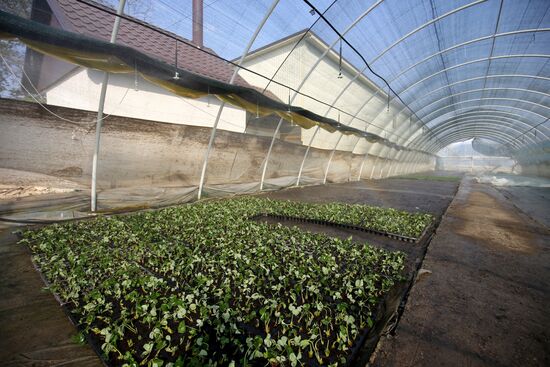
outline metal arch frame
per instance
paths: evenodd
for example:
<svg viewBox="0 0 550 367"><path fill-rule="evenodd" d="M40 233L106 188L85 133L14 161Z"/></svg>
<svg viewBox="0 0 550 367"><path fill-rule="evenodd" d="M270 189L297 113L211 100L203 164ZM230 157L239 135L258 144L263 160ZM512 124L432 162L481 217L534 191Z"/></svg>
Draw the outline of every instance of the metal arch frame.
<svg viewBox="0 0 550 367"><path fill-rule="evenodd" d="M494 134L493 139L499 138L498 142L504 145L512 143L511 134L503 132L496 127L471 124L467 125L469 126L465 126L461 129L458 129L439 135L440 140L444 141L447 136L453 136L462 132L465 133L470 133L473 131L477 133ZM437 144L433 141L429 141L424 143L424 148L431 153L434 154L433 147L439 147L436 149L440 149L447 145L447 144L439 142ZM523 145L519 144L514 144L514 149L521 149Z"/></svg>
<svg viewBox="0 0 550 367"><path fill-rule="evenodd" d="M518 91L528 93L538 94L546 97L550 97L550 93L547 93L534 90L519 88L507 88L499 87L497 88L481 88L468 90L461 92L449 95L434 101L420 108L417 112L421 111L426 108L442 101L449 98L453 98L462 95L471 93L475 93L487 91Z"/></svg>
<svg viewBox="0 0 550 367"><path fill-rule="evenodd" d="M424 95L414 102L416 102L440 90L448 88L455 85L476 80L485 79L485 77L477 77L473 78L470 78L445 85L435 89ZM486 79L495 78L518 77L536 79L550 81L550 78L543 77L536 75L512 74L503 74L499 75L488 75Z"/></svg>
<svg viewBox="0 0 550 367"><path fill-rule="evenodd" d="M476 125L473 122L461 129L449 130L444 130L445 134L441 135L442 139L448 136L463 132L472 132L470 131L489 133L494 133L502 139L502 144L506 144L512 141L512 137L509 133L501 131L498 127L494 127L491 125L484 126L482 125ZM434 141L427 141L424 145L428 151L433 152L432 148L438 144ZM516 144L515 147L520 148L523 144Z"/></svg>
<svg viewBox="0 0 550 367"><path fill-rule="evenodd" d="M534 133L536 137L536 131L538 131L538 129L537 128L546 124L550 119L550 117L546 117L545 120L539 123L515 137L514 140L516 140L523 136L524 136L531 131L535 130L535 132Z"/></svg>
<svg viewBox="0 0 550 367"><path fill-rule="evenodd" d="M516 77L528 79L538 79L546 81L550 81L550 78L546 77L542 77L537 75L515 74L493 74L487 76L487 79L502 78L511 78ZM423 99L432 94L446 88L454 86L460 84L473 81L485 79L485 77L473 77L475 78L470 78L462 80L457 81L437 88L423 95L414 101L417 102Z"/></svg>
<svg viewBox="0 0 550 367"><path fill-rule="evenodd" d="M525 121L520 120L526 118L521 115L512 113L505 111L501 110L481 109L479 107L472 111L461 113L450 118L460 117L460 118L468 115L483 116L487 116L505 118L518 121L518 122L523 123L529 126L533 127L534 126ZM467 108L456 109L456 111L464 109L469 109ZM434 125L434 127L438 126L441 122ZM507 117L509 116L515 116L513 117ZM506 116L499 116L504 115ZM447 121L448 120L442 120Z"/></svg>
<svg viewBox="0 0 550 367"><path fill-rule="evenodd" d="M396 42L389 47L392 48L397 44L401 42L409 36L419 31L419 30L424 28L424 26L422 26L406 35ZM373 59L373 63L375 62L383 56L386 52L385 52L380 55L374 60ZM429 22L427 23L433 24L435 24L438 19L439 18L436 18ZM380 176L382 175L384 167L388 164L384 164L381 169L380 172ZM473 3L465 5L465 7L468 7L476 4ZM386 156L390 157L389 156L391 152L391 148L386 154ZM455 12L456 11L451 12L446 14L450 14L449 15ZM423 119L419 117L419 118L422 122ZM412 112L416 115L416 111ZM391 168L391 163L390 165L390 170ZM423 124L426 125L426 123Z"/></svg>
<svg viewBox="0 0 550 367"><path fill-rule="evenodd" d="M477 120L477 119L464 122L457 125L447 126L442 126L436 131L433 133L440 136L444 136L446 132L454 132L466 127L477 126L484 128L490 127L492 130L493 126L496 129L501 128L505 128L506 130L500 132L505 132L510 133L510 138L514 132L520 132L520 130L514 127L517 126L513 123L504 122L500 124L494 123L491 121L481 119ZM424 146L430 143L432 141L424 139L416 142L420 146ZM538 143L535 139L530 138L530 143Z"/></svg>
<svg viewBox="0 0 550 367"><path fill-rule="evenodd" d="M470 78L445 85L435 89L424 95L420 99L432 94L439 90L447 88L454 85L475 80L492 78L519 77L537 79L546 80L550 80L550 78L547 78L536 75L512 74L504 74L500 75L490 75L486 77L483 76L481 77ZM479 40L491 38L490 36L488 37L483 37L482 39L478 39L470 41L454 46L425 58L424 60L415 64L406 71L410 70L413 67L418 65L439 54L441 54L464 45L472 43ZM508 32L501 35L513 35L519 33L533 32L536 30L523 30L525 31ZM398 79L405 72L402 72L392 80L392 82ZM550 30L549 28L545 28L540 31L546 31ZM442 70L445 71L449 68ZM412 133L408 136L412 135Z"/></svg>
<svg viewBox="0 0 550 367"><path fill-rule="evenodd" d="M422 27L421 27L407 35L393 44L390 48L394 48L393 47L404 39L413 34L417 32L421 29L425 27L426 26ZM331 153L331 157L329 159L329 163L331 159L338 144L342 137L340 137L334 149L333 148L333 153ZM327 176L330 165L330 162L329 164L328 162L327 167L325 174L325 181ZM365 156L367 156L373 147L371 145L371 149L368 149ZM264 167L264 171L267 166L268 160L266 159ZM435 22L436 20L437 19L432 19L429 23L431 24ZM518 32L513 32L516 33L525 33L528 31L516 31ZM503 37L505 35L510 35L514 33L509 32L506 34L502 34ZM311 142L313 142L313 138L314 140L316 134L314 132L314 136L312 138ZM306 153L304 158L308 158L307 157L307 151ZM368 101L361 109L368 104ZM359 138L358 141L355 145L356 146L360 140ZM497 37L497 35L495 35L491 36L493 37ZM457 9L453 12L460 11ZM369 102L374 96L369 99ZM408 137L404 139L407 141ZM384 51L385 54L388 51ZM526 55L520 55L523 57ZM461 47L459 46L457 45L457 47ZM378 93L379 89L376 93ZM276 134L274 134L275 138ZM303 162L305 162L305 159L304 160ZM498 36L502 36L500 35L498 35ZM353 122L353 117L352 120ZM262 181L263 183L263 178Z"/></svg>
<svg viewBox="0 0 550 367"><path fill-rule="evenodd" d="M492 34L497 34L500 23L502 12L504 0L500 0L499 10L498 11L496 21L495 30ZM485 73L484 72L485 77L483 85L483 88L485 88L487 83L487 78L486 78L489 73L491 66L492 60L489 60ZM489 57L492 57L494 54L496 40L497 39L493 37L491 43L491 45ZM485 93L483 92L482 91L481 97L483 97ZM481 101L480 104L481 106Z"/></svg>
<svg viewBox="0 0 550 367"><path fill-rule="evenodd" d="M409 37L417 33L423 29L436 22L460 11L483 2L485 1L481 0L470 3L458 8L452 10L421 25L396 41L391 45L374 58L371 62L371 65L377 61L394 47ZM334 147L329 159L325 173L323 183L326 183L326 177L327 177L330 165L330 162L338 144L339 144L340 138ZM368 148L361 165L359 172L358 180L360 180L361 175L363 166L365 162L366 158L370 152ZM361 109L367 105L378 93L378 91L372 96L370 97L362 107ZM401 109L396 115L397 115L403 111ZM380 112L379 112L375 119L379 116ZM403 139L407 141L407 138ZM354 146L352 153L355 148ZM379 91L381 90L379 87Z"/></svg>
<svg viewBox="0 0 550 367"><path fill-rule="evenodd" d="M213 125L209 142L205 155L202 167L198 190L197 196L197 200L201 199L210 153L212 149L216 134L218 124L226 102L222 102L218 110L215 121ZM257 37L274 10L278 4L280 0L274 0L254 32L239 60L238 65L235 69L228 84L233 84L234 81L239 72L239 66L243 63L246 56L250 50Z"/></svg>
<svg viewBox="0 0 550 367"><path fill-rule="evenodd" d="M415 29L406 34L389 46L373 59L370 63L372 65L388 52L394 47L406 39L432 24L436 23L440 20L463 10L487 1L488 0L478 0L454 9L421 25ZM298 175L296 186L300 185L299 184L304 165L311 146L319 130L318 126L314 133L306 150ZM341 138L340 138L331 153L324 176L323 183L325 183L331 161L337 146ZM347 31L355 26L355 24L347 28L345 34ZM378 92L378 91L368 100L370 101ZM381 91L381 88L377 89Z"/></svg>
<svg viewBox="0 0 550 367"><path fill-rule="evenodd" d="M546 117L535 112L530 110L514 106L500 104L494 105L485 105L474 107L463 107L444 113L437 117L438 118L450 113L457 112L463 110L469 111L460 115L469 114L473 114L478 113L480 114L488 112L492 112L496 114L503 114L512 115L524 118L522 115L512 113L502 109L507 109L518 110L527 113L533 114L543 119L546 119ZM411 133L408 139L404 144L405 146L410 145L412 141L418 138L410 139L416 130L410 132ZM541 128L537 130L546 135Z"/></svg>
<svg viewBox="0 0 550 367"><path fill-rule="evenodd" d="M318 65L330 51L337 43L341 39L338 37L327 49L327 50L322 53L311 67L307 74L305 75L293 96L291 97L290 102L291 104L297 96L297 93L303 86ZM262 170L262 174L260 184L260 191L263 190L264 183L268 165L272 150L278 131L279 131L283 121L281 117L275 130L267 153L264 162L264 166ZM374 4L372 5L364 12L351 23L342 33L342 35L347 34L350 30L373 10L385 0L379 0Z"/></svg>
<svg viewBox="0 0 550 367"><path fill-rule="evenodd" d="M511 122L504 120L500 120L476 116L465 119L450 120L434 129L434 132L438 132L444 129L450 129L461 126L464 124L468 124L472 121L478 121L490 124L496 126L503 126L507 127L514 126L518 126L517 122ZM518 128L513 130L519 133L522 131ZM537 140L532 139L534 144ZM420 138L417 142L421 142Z"/></svg>
<svg viewBox="0 0 550 367"><path fill-rule="evenodd" d="M438 118L442 117L447 114L463 110L468 110L473 113L480 111L493 111L496 113L503 113L511 114L507 111L501 110L495 110L491 108L506 108L510 109L517 110L535 115L539 117L544 120L548 118L547 117L530 110L514 106L504 105L496 104L498 105L485 105L474 107L462 107L445 113L437 117ZM410 143L410 139L407 143L408 144ZM519 116L521 115L513 114Z"/></svg>
<svg viewBox="0 0 550 367"><path fill-rule="evenodd" d="M530 113L535 115L543 119L547 119L546 117L535 112L530 110L524 109L519 107L504 105L482 105L484 106L472 107L464 107L451 111L447 112L446 114L462 110L468 110L467 114L468 113L475 113L480 112L493 111L496 113L508 114L512 115L509 111L500 110L500 108L504 108L508 109L517 110ZM418 139L422 135L420 135L409 141L404 145L414 145L413 142ZM443 114L438 117L445 116ZM495 107L498 110L494 110ZM518 116L520 116L516 114L512 114Z"/></svg>
<svg viewBox="0 0 550 367"><path fill-rule="evenodd" d="M455 65L445 69L443 69L424 78L410 85L405 89L401 93L406 92L415 86L427 80L448 70L457 68L479 62L486 61L493 59L500 59L526 57L550 57L550 55L536 55L527 54L523 55L507 55L485 58L475 60L471 60L467 62ZM430 114L422 116L423 119ZM509 106L501 105L504 107L508 107ZM461 101L464 102L466 101Z"/></svg>
<svg viewBox="0 0 550 367"><path fill-rule="evenodd" d="M485 40L490 39L494 39L498 37L502 37L526 33L532 33L539 32L550 31L550 28L541 28L537 29L520 30L509 32L505 32L482 37L467 41L450 47L444 50L442 50L429 56L410 66L406 69L401 72L395 77L390 81L392 82L396 80L401 76L410 70L423 63L437 56L458 48L471 44ZM496 76L487 76L478 78L481 79L493 78ZM330 164L330 162L327 166L327 169L325 173L325 182L328 171ZM441 88L446 88L459 83L451 83L448 85ZM515 77L519 75L512 75L509 75ZM472 78L466 81L470 81L474 78ZM367 155L370 151L370 148L367 152ZM399 113L403 111L404 107ZM371 100L369 99L366 104ZM364 163L363 161L361 169Z"/></svg>
<svg viewBox="0 0 550 367"><path fill-rule="evenodd" d="M419 146L419 144L424 144L422 145L428 146L434 142L429 140L429 136L422 135L418 135L415 139L412 140L410 144L415 146ZM478 131L480 126L486 127L490 127L491 131L495 131L491 126L498 126L495 124L485 124L480 125L479 122L476 122L476 126L478 127ZM511 123L506 123L507 128L510 128L515 131L519 131L513 127L518 125ZM449 129L445 130L444 127L446 126L439 126L437 134L438 132L452 131ZM474 120L470 120L466 124L471 125L476 121ZM460 131L460 129L453 129L452 132L453 133ZM441 134L437 137L442 140ZM445 123L452 123L452 120ZM468 126L468 129L471 129L472 126ZM497 130L499 134L502 131ZM464 127L464 125L461 126Z"/></svg>
<svg viewBox="0 0 550 367"><path fill-rule="evenodd" d="M486 138L490 140L496 141L502 145L508 141L505 136L504 136L497 131L479 130L474 129L476 128L470 128L472 129L462 131L458 131L449 135L442 137L442 142L430 145L429 148L431 153L433 154L447 146L453 142L459 141L462 139L466 140L471 138L478 137Z"/></svg>
<svg viewBox="0 0 550 367"><path fill-rule="evenodd" d="M503 121L509 123L514 123L518 125L526 126L528 128L533 128L533 125L521 120L514 118L494 115L492 114L474 114L470 116L465 116L465 114L455 116L451 117L443 121L434 126L432 131L437 131L441 127L446 126L450 123L455 123L459 121L466 121L474 119L482 119L494 121L499 122ZM541 131L541 134L547 139L549 138L545 133ZM512 122L508 122L509 119Z"/></svg>
<svg viewBox="0 0 550 367"><path fill-rule="evenodd" d="M437 56L467 45L481 41L493 38L513 35L525 33L530 33L550 31L550 28L542 28L538 29L533 29L521 30L509 32L504 32L499 34L495 34L490 36L486 36L467 41L450 47L433 54L421 60L405 69L395 76L390 82L391 83L397 80L404 74L410 70L423 63ZM460 82L456 83L451 83L447 85L437 89L447 88ZM481 80L486 77L480 77ZM473 78L466 80L469 81L473 79ZM509 76L517 76L512 74ZM405 106L400 112L406 108ZM420 98L423 98L427 95L425 95ZM550 78L543 78L549 80ZM433 93L433 91L427 94ZM490 77L495 77L493 76L487 76Z"/></svg>
<svg viewBox="0 0 550 367"><path fill-rule="evenodd" d="M397 40L382 52L369 63L373 64L377 61L394 47L406 39L422 30L430 25L435 23L442 19L461 11L476 5L486 2L488 0L478 0L454 9L431 20L421 25L415 29L411 31Z"/></svg>
<svg viewBox="0 0 550 367"><path fill-rule="evenodd" d="M345 134L341 134L332 150L328 160L324 175L323 184L326 184L326 182L332 159L339 144L344 135ZM370 97L357 111L352 117L349 124L350 125L352 124L356 117L368 103L370 101ZM362 138L359 137L352 148L350 152L353 156L353 152ZM365 131L368 127L368 123L365 129Z"/></svg>
<svg viewBox="0 0 550 367"><path fill-rule="evenodd" d="M423 116L425 117L429 116L435 113L456 105L465 103L476 102L487 100L508 101L519 103L525 103L530 104L546 109L550 110L550 106L546 106L538 103L520 99L508 98L490 97L481 98L466 100L453 103L433 111ZM443 115L443 114L430 119L432 121L437 118Z"/></svg>
<svg viewBox="0 0 550 367"><path fill-rule="evenodd" d="M297 180L295 186L299 186L301 177L306 160L314 139L321 128L318 125L311 138L305 153L298 173ZM356 74L340 92L331 104L331 106L337 103L339 100L354 82L358 78L360 77L367 68L366 66L361 70L356 73ZM344 134L340 133L340 137L339 137L335 147L332 151L327 164L327 168L332 158L337 146ZM329 107L323 116L327 116L332 109L332 107ZM355 114L350 121L349 124L345 124L345 126L350 126L357 114ZM326 182L326 173L323 183L324 185Z"/></svg>
<svg viewBox="0 0 550 367"><path fill-rule="evenodd" d="M550 28L541 28L537 29L529 29L507 32L491 35L469 40L452 46L448 48L428 56L414 64L405 69L395 76L390 82L393 82L409 71L415 68L419 65L424 63L429 60L435 57L453 50L462 47L475 43L494 38L502 37L520 34L526 33L530 33L543 32L550 31Z"/></svg>
<svg viewBox="0 0 550 367"><path fill-rule="evenodd" d="M401 91L400 90L400 94L406 93L412 88L438 75L447 71L452 70L476 63L485 62L491 60L505 59L516 58L550 58L550 54L511 54L509 55L503 55L483 58L472 60L462 63L454 65L444 69L442 69L423 78L410 85L406 88Z"/></svg>
<svg viewBox="0 0 550 367"><path fill-rule="evenodd" d="M434 153L448 145L461 139L466 139L474 137L480 137L499 142L499 143L504 144L508 141L509 136L503 134L498 131L482 130L477 130L474 128L470 128L472 129L457 131L451 134L441 137L445 144L437 143L429 145L430 152Z"/></svg>

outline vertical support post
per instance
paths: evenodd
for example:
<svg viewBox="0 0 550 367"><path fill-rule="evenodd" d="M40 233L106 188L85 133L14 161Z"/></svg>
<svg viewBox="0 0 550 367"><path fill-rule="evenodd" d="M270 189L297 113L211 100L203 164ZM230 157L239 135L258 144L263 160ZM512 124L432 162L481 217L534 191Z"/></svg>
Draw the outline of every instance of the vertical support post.
<svg viewBox="0 0 550 367"><path fill-rule="evenodd" d="M367 148L367 153L365 153L364 157L361 164L358 175L357 181L360 181L361 179L364 165L368 159L368 150Z"/></svg>
<svg viewBox="0 0 550 367"><path fill-rule="evenodd" d="M370 174L369 179L372 179L373 177L374 172L377 162L379 158L379 156L377 155L372 167Z"/></svg>
<svg viewBox="0 0 550 367"><path fill-rule="evenodd" d="M280 118L272 139L265 159L264 162L262 170L262 174L260 184L260 191L262 191L264 186L265 178L266 173L269 159L277 134L278 134L282 124L284 118Z"/></svg>
<svg viewBox="0 0 550 367"><path fill-rule="evenodd" d="M97 179L98 157L100 146L101 130L103 118L103 113L109 76L109 72L104 72L101 89L96 123L95 144L92 162L92 171L91 194L91 211L94 212L97 210ZM116 16L111 35L110 43L115 43L117 35L119 30L121 17ZM117 15L122 15L125 6L126 0L119 0L119 5L117 11Z"/></svg>
<svg viewBox="0 0 550 367"><path fill-rule="evenodd" d="M318 125L314 133L311 138L305 153L298 173L296 185L294 186L299 186L302 173L304 165L306 160L313 141L320 128Z"/></svg>
<svg viewBox="0 0 550 367"><path fill-rule="evenodd" d="M226 102L222 102L219 108L212 130L207 149L204 159L198 189L197 200L201 200L202 193L204 186L206 171L211 150L214 142L218 124ZM238 66L240 66L246 57L259 33L271 15L280 0L274 0L249 41L239 61ZM228 84L233 84L234 81L240 69L237 67L234 71Z"/></svg>

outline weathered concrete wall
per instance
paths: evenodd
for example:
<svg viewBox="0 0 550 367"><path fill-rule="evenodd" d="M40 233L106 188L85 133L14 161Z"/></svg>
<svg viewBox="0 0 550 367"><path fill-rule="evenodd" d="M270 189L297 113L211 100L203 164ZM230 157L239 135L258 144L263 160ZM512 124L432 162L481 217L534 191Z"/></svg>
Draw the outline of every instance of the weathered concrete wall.
<svg viewBox="0 0 550 367"><path fill-rule="evenodd" d="M100 189L131 187L164 187L197 186L205 152L211 132L210 128L162 123L115 116L109 116L103 124L99 165L98 185ZM51 111L67 120L53 116L37 104L12 100L0 99L0 167L60 177L90 187L91 161L93 150L96 114L92 112L48 105ZM272 138L224 131L218 131L208 167L206 184L211 185L259 182L261 175L261 168ZM306 147L278 140L272 153L266 178L272 178L297 175ZM336 152L332 160L328 178L330 182L346 181L351 177L356 179L363 157L344 152ZM304 177L322 180L331 151L312 148L309 153L303 172ZM369 171L368 162L363 169L363 178Z"/></svg>

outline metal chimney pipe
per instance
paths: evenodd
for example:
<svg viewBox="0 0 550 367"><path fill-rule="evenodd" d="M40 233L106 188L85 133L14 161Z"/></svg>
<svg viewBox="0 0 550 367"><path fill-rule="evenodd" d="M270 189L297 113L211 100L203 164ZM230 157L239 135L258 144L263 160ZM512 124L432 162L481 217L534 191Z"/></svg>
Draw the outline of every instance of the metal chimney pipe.
<svg viewBox="0 0 550 367"><path fill-rule="evenodd" d="M193 19L192 17L193 24L192 42L201 49L203 46L203 0L193 0Z"/></svg>

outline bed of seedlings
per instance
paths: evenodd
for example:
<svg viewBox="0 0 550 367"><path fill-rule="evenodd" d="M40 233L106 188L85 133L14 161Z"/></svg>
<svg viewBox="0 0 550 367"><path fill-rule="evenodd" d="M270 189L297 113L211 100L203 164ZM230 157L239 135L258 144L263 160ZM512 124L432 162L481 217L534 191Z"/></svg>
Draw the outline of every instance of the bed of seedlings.
<svg viewBox="0 0 550 367"><path fill-rule="evenodd" d="M34 253L33 258L55 293L66 306L84 336L88 335L110 365L146 366L250 366L345 365L359 345L358 340L372 325L376 308L383 296L401 277L405 256L399 252L389 252L354 242L301 231L295 227L276 226L250 221L249 217L277 206L283 211L290 211L295 204L255 198L242 198L205 202L124 216L103 217L93 220L58 224L25 233L22 242L28 244ZM389 220L403 221L404 214L384 209L373 211ZM335 215L339 210L325 204L316 211L308 207L308 214Z"/></svg>
<svg viewBox="0 0 550 367"><path fill-rule="evenodd" d="M343 224L366 228L378 231L416 238L420 237L423 231L433 220L433 215L424 213L411 213L390 208L385 208L354 204L336 203L329 203L323 204L299 202L267 200L262 213L270 215L281 215L289 217L296 217L317 220L321 220L338 224Z"/></svg>

